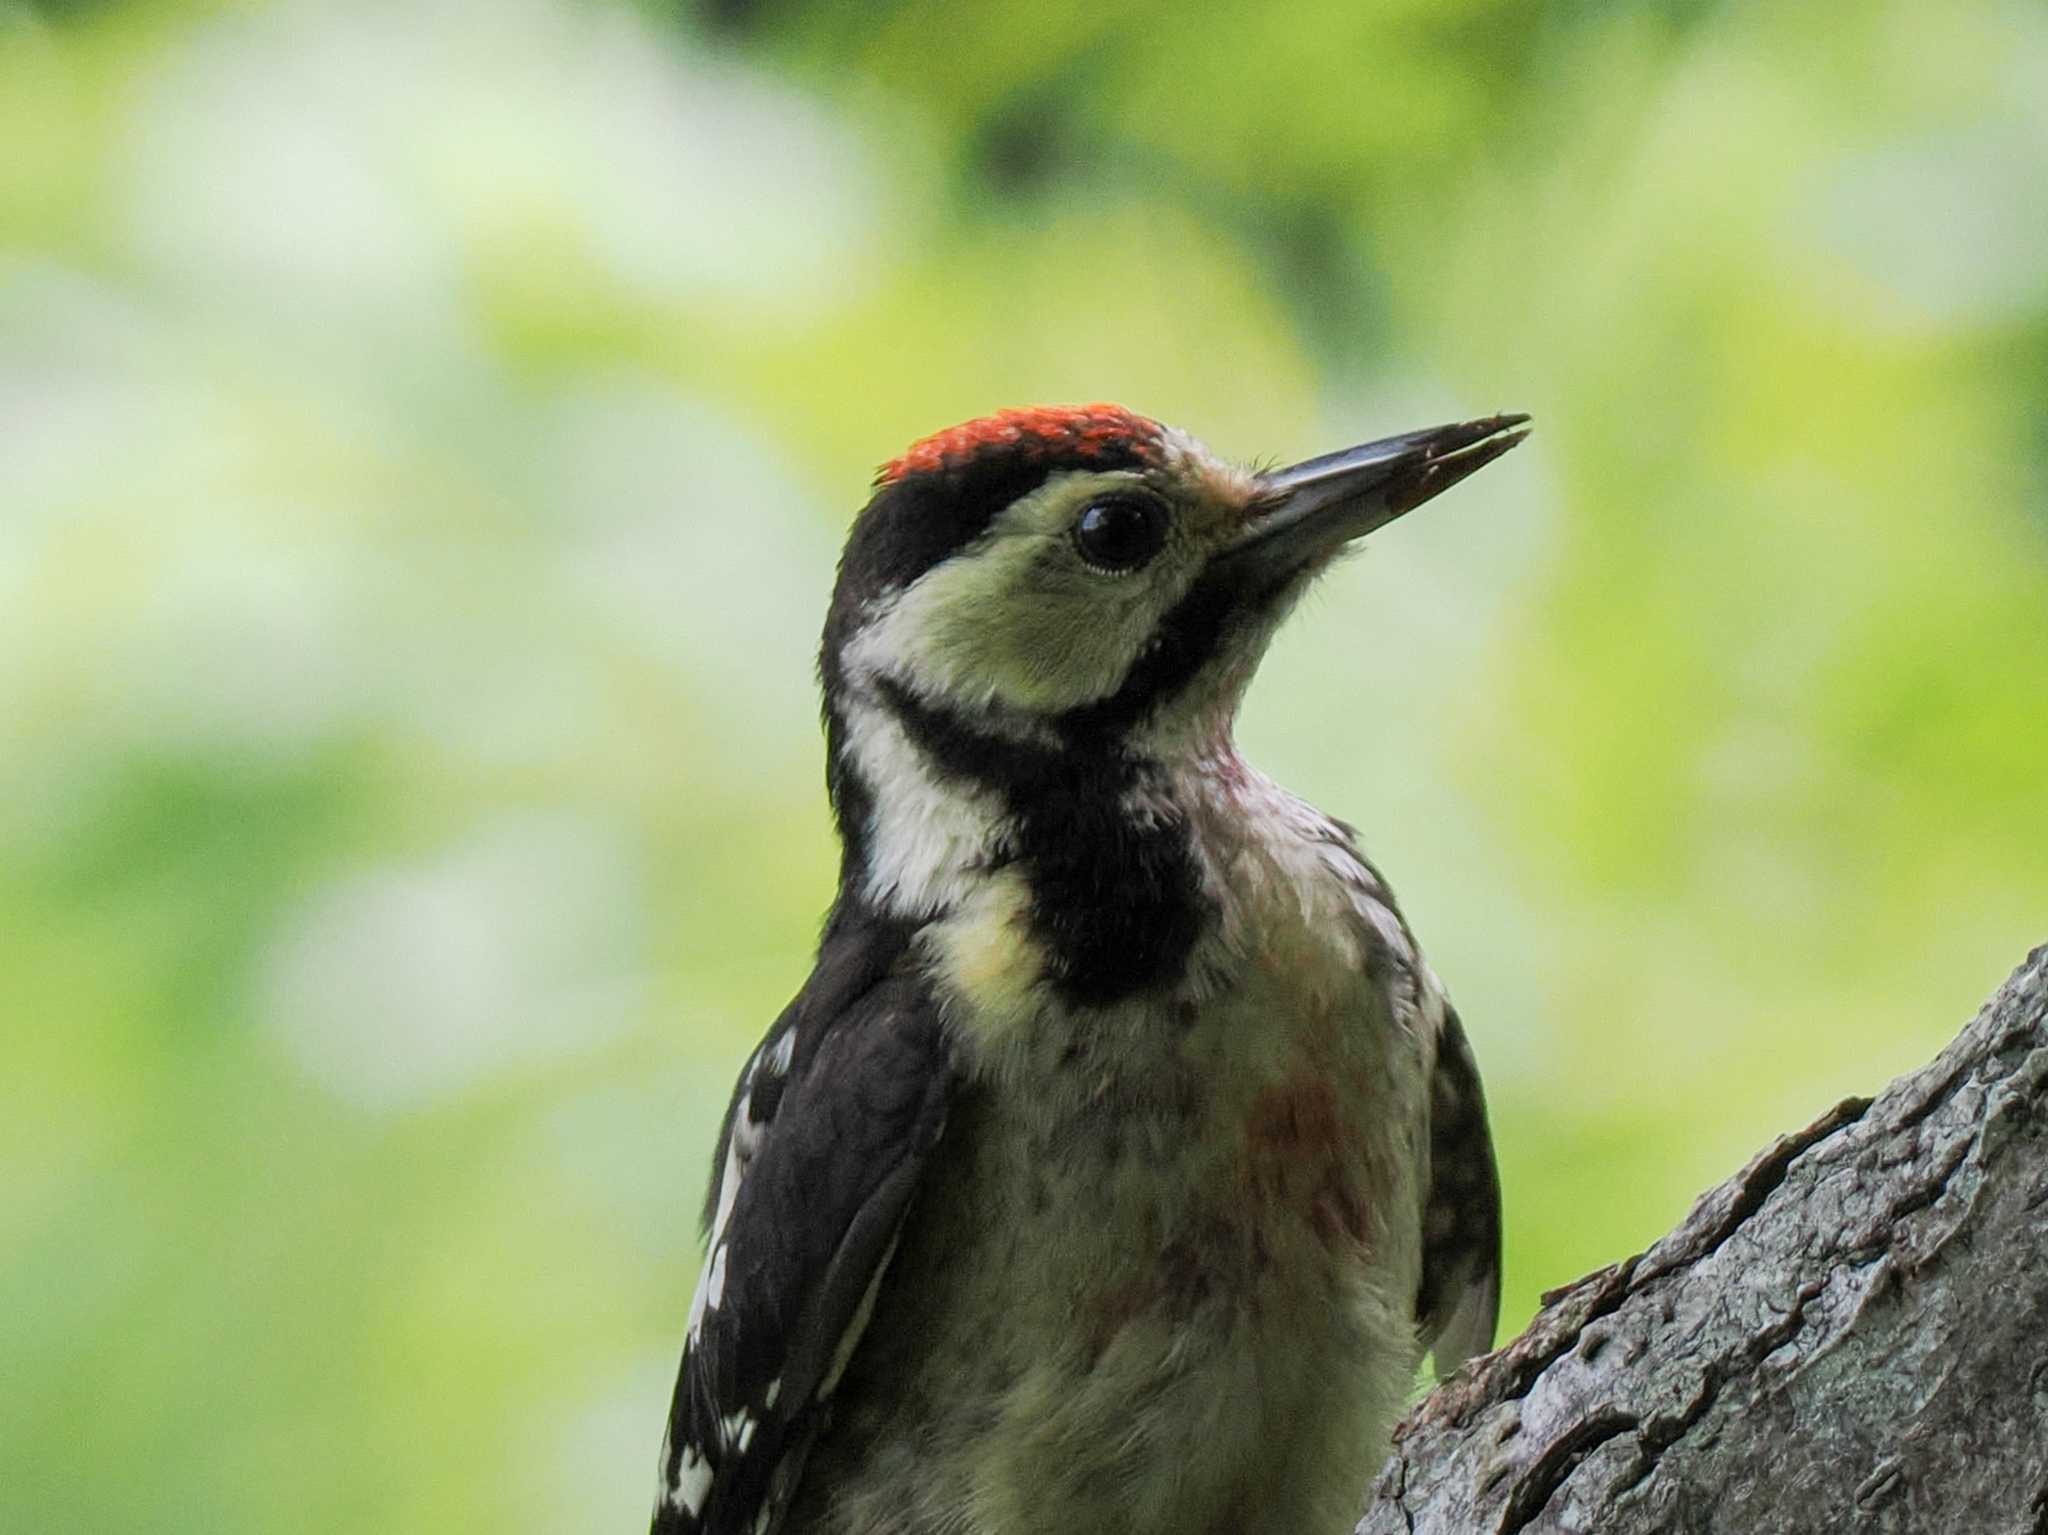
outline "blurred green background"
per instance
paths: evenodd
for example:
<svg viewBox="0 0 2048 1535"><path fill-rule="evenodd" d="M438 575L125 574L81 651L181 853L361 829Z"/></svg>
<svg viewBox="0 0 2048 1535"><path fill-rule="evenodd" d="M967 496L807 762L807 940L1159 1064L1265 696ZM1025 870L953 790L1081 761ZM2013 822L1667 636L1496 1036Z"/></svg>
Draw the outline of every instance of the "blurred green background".
<svg viewBox="0 0 2048 1535"><path fill-rule="evenodd" d="M2013 0L1786 5L1405 0L1278 6L762 2L676 12L595 0L282 0L278 3L0 8L0 1151L0 1529L406 1532L639 1528L697 1257L694 1214L715 1117L741 1055L799 982L834 875L809 667L838 540L875 464L927 430L1006 403L1113 398L1187 426L1229 454L1280 459L1495 407L1536 413L1532 444L1341 569L1276 647L1241 730L1263 767L1363 829L1469 1021L1491 1092L1508 1193L1509 1333L1548 1287L1645 1244L1767 1138L1931 1055L2048 924L2048 11Z"/></svg>

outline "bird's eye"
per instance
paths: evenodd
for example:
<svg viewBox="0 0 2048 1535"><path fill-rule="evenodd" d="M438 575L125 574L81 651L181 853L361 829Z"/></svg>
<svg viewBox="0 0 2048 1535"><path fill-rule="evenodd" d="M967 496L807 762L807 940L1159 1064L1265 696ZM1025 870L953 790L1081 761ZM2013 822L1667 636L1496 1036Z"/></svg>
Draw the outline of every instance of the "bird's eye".
<svg viewBox="0 0 2048 1535"><path fill-rule="evenodd" d="M1074 526L1073 535L1078 550L1089 565L1106 572L1130 572L1151 560L1164 545L1168 526L1167 508L1149 497L1121 496L1094 501L1084 508Z"/></svg>

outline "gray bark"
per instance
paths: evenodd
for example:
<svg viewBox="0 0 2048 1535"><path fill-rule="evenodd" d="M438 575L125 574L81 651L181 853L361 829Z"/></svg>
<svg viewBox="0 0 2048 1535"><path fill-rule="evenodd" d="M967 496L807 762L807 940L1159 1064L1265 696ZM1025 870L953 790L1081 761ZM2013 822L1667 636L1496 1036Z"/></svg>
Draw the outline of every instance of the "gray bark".
<svg viewBox="0 0 2048 1535"><path fill-rule="evenodd" d="M1645 1532L1924 1532L1928 1535L2048 1535L2048 953L2044 945L1936 1060L1869 1100L1851 1100L1764 1150L1647 1252L1545 1297L1546 1307L1519 1339L1446 1381L1404 1423L1358 1535L1509 1535L1552 1531Z"/></svg>

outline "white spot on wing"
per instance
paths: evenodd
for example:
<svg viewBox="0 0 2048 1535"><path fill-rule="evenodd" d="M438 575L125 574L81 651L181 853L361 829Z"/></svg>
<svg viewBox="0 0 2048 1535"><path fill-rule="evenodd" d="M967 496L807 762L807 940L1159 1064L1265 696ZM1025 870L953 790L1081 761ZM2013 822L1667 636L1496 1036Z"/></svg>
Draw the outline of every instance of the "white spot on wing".
<svg viewBox="0 0 2048 1535"><path fill-rule="evenodd" d="M687 1327L687 1333L689 1344L694 1347L699 1342L708 1289L708 1269L706 1274L701 1276L694 1292Z"/></svg>
<svg viewBox="0 0 2048 1535"><path fill-rule="evenodd" d="M743 1091L733 1111L732 1124L721 1175L718 1200L711 1227L710 1240L714 1246L721 1241L749 1161L760 1136L759 1129L750 1123L751 1094Z"/></svg>
<svg viewBox="0 0 2048 1535"><path fill-rule="evenodd" d="M685 1450L680 1460L676 1478L666 1492L670 1506L681 1508L694 1518L701 1514L713 1480L713 1467L692 1447Z"/></svg>
<svg viewBox="0 0 2048 1535"><path fill-rule="evenodd" d="M827 1373L820 1384L817 1395L820 1401L830 1397L844 1372L861 1337L869 1324L881 1284L893 1259L901 1231L897 1237L892 1237L865 1291L855 1314L839 1342Z"/></svg>
<svg viewBox="0 0 2048 1535"><path fill-rule="evenodd" d="M779 1039L766 1059L766 1065L771 1074L779 1077L787 1073L792 1063L797 1031L792 1027Z"/></svg>
<svg viewBox="0 0 2048 1535"><path fill-rule="evenodd" d="M707 1310L714 1309L722 1304L726 1269L727 1245L721 1241L714 1248L694 1292L688 1324L688 1339L693 1346L700 1340L703 1319Z"/></svg>

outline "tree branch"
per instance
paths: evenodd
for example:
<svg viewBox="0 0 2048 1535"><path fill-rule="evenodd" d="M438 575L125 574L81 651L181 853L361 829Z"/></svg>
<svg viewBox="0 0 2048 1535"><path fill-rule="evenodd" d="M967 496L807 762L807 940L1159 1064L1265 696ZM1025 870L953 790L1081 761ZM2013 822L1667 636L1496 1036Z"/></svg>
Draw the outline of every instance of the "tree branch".
<svg viewBox="0 0 2048 1535"><path fill-rule="evenodd" d="M1534 1535L1538 1532L1887 1532L2048 1535L2048 946L2042 947L1930 1066L1896 1081L1876 1100L1851 1100L1759 1153L1739 1174L1702 1197L1682 1224L1647 1252L1553 1293L1523 1336L1444 1383L1405 1422L1357 1535Z"/></svg>

